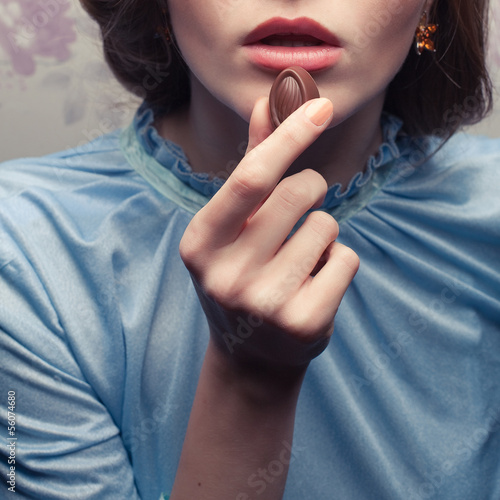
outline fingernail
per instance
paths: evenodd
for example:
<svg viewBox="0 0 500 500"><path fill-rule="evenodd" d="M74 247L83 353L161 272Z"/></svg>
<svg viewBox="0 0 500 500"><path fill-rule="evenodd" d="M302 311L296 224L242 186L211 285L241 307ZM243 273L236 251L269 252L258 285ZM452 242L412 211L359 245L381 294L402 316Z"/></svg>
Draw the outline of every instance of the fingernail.
<svg viewBox="0 0 500 500"><path fill-rule="evenodd" d="M330 117L333 111L333 106L330 100L325 98L320 98L312 101L306 109L305 113L309 120L317 126L323 125Z"/></svg>

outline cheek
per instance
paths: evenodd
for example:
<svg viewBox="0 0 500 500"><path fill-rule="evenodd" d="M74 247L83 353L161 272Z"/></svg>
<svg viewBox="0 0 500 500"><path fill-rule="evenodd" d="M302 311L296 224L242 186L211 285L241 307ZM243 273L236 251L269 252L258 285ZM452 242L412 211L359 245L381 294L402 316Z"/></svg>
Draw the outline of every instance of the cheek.
<svg viewBox="0 0 500 500"><path fill-rule="evenodd" d="M330 97L337 106L339 120L344 119L362 108L370 102L377 102L396 75L407 57L413 43L415 30L420 16L421 1L401 0L408 3L383 2L379 1L369 3L371 11L351 11L352 36L347 36L345 64L340 65L332 78L333 86L326 81L322 83L325 97ZM392 10L388 10L389 5L393 5Z"/></svg>
<svg viewBox="0 0 500 500"><path fill-rule="evenodd" d="M421 12L422 1L400 0L392 1L378 2L379 9L370 11L375 13L364 17L364 21L358 25L358 33L352 38L351 53L354 61L358 68L367 68L372 74L373 78L383 84L388 84L399 70L414 42L415 32Z"/></svg>
<svg viewBox="0 0 500 500"><path fill-rule="evenodd" d="M169 10L171 22L176 40L183 54L199 51L203 47L208 48L211 41L211 35L215 21L211 7L214 2L210 0L170 0L169 4Z"/></svg>
<svg viewBox="0 0 500 500"><path fill-rule="evenodd" d="M377 52L382 59L398 52L406 53L408 48L411 44L423 7L423 0L377 0L372 2L361 11L357 12L356 32L353 37L352 46L355 52Z"/></svg>

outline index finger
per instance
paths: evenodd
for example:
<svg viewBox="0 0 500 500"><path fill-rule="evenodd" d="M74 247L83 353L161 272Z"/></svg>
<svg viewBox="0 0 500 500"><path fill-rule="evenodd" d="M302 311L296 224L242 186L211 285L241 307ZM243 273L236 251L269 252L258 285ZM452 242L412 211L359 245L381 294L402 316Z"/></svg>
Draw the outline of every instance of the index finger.
<svg viewBox="0 0 500 500"><path fill-rule="evenodd" d="M237 238L248 219L262 202L272 191L293 162L325 129L331 120L333 109L331 101L325 98L318 98L307 102L286 119L271 135L250 151L246 155L223 186L212 199L197 215L201 220L206 244L219 246Z"/></svg>

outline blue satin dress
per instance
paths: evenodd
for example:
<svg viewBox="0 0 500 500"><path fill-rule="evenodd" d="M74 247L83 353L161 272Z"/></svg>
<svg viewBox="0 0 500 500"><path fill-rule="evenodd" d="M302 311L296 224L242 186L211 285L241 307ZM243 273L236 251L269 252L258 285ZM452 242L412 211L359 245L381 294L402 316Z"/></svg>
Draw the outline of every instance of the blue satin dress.
<svg viewBox="0 0 500 500"><path fill-rule="evenodd" d="M153 111L142 105L130 127L102 137L79 148L36 159L21 159L0 165L0 420L0 474L4 484L10 470L6 411L8 390L16 394L15 488L22 498L157 500L171 491L208 336L207 324L178 251L179 241L193 214L209 200L231 169L223 165L218 179L192 173L181 148L160 138L152 125ZM500 141L458 134L440 149L435 138L415 139L402 133L400 120L383 115L384 144L346 188L331 186L322 208L340 220L340 241L356 251L362 264L338 311L333 338L326 351L311 363L299 398L293 448L283 442L283 456L291 463L284 500L446 500L500 500ZM282 469L278 459L249 477L237 499L257 499Z"/></svg>

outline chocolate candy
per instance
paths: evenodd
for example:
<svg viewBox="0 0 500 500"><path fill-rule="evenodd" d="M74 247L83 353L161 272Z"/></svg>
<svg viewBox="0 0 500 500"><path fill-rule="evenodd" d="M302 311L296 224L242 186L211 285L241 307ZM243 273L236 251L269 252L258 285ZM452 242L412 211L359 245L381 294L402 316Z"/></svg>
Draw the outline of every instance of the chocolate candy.
<svg viewBox="0 0 500 500"><path fill-rule="evenodd" d="M282 71L276 78L270 91L269 102L270 111L272 122L276 128L293 112L308 100L319 97L319 91L311 75L304 69L298 66L292 66Z"/></svg>

